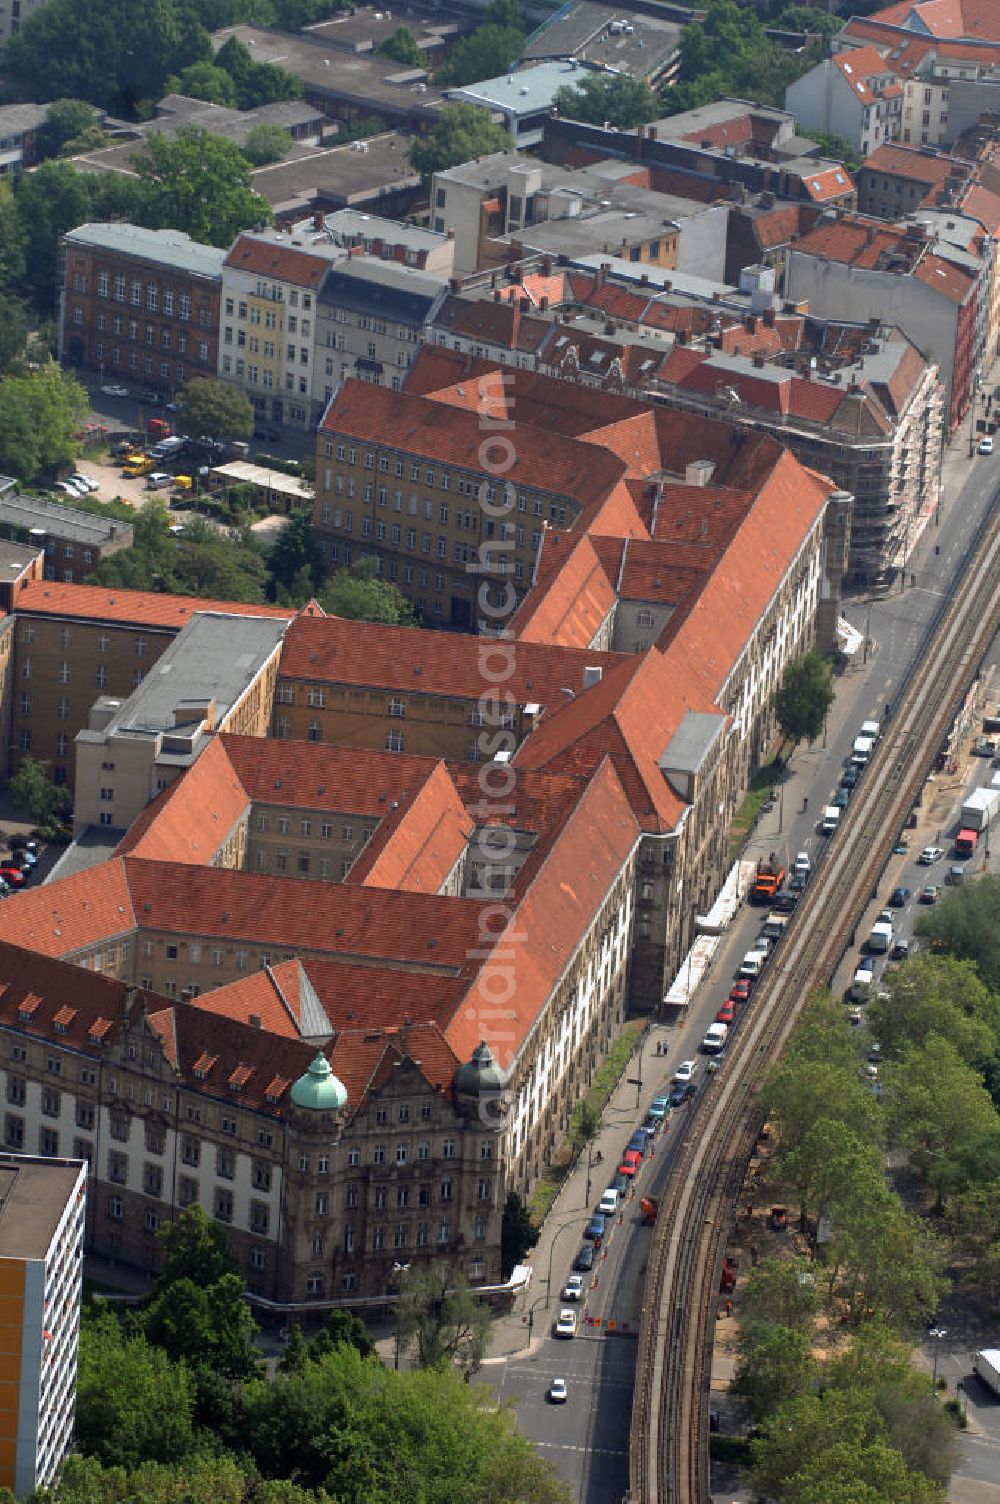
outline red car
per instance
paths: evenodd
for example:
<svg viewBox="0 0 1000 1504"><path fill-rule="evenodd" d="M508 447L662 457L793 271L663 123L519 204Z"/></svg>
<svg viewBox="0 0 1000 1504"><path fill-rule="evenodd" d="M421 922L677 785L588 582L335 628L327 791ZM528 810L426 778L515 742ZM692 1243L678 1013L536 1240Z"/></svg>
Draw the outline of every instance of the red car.
<svg viewBox="0 0 1000 1504"><path fill-rule="evenodd" d="M636 1150L627 1150L623 1156L622 1162L619 1167L619 1173L631 1178L636 1174L641 1164L641 1156Z"/></svg>
<svg viewBox="0 0 1000 1504"><path fill-rule="evenodd" d="M741 979L735 982L731 990L730 997L734 1002L745 1002L749 997L752 985L749 979Z"/></svg>
<svg viewBox="0 0 1000 1504"><path fill-rule="evenodd" d="M731 999L718 1010L716 1017L716 1022L728 1025L734 1021L736 1009L735 1004Z"/></svg>
<svg viewBox="0 0 1000 1504"><path fill-rule="evenodd" d="M19 867L11 865L0 866L0 877L11 887L19 888L24 885L26 880L24 871Z"/></svg>

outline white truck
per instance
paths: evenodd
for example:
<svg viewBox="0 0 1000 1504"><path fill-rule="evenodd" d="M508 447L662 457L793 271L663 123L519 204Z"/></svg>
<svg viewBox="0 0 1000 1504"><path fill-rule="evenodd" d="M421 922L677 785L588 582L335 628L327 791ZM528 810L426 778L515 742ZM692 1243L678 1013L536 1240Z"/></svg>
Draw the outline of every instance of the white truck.
<svg viewBox="0 0 1000 1504"><path fill-rule="evenodd" d="M893 924L885 921L879 921L873 927L868 940L868 949L871 954L885 954L891 949L894 942Z"/></svg>
<svg viewBox="0 0 1000 1504"><path fill-rule="evenodd" d="M701 1048L705 1054L719 1054L725 1046L728 1036L728 1025L716 1022L711 1024L702 1041Z"/></svg>
<svg viewBox="0 0 1000 1504"><path fill-rule="evenodd" d="M821 834L828 836L832 835L838 827L842 811L838 806L829 806L824 808L820 828Z"/></svg>
<svg viewBox="0 0 1000 1504"><path fill-rule="evenodd" d="M983 1349L975 1353L973 1357L973 1370L986 1386L996 1395L1000 1398L1000 1349Z"/></svg>
<svg viewBox="0 0 1000 1504"><path fill-rule="evenodd" d="M866 736L858 736L853 744L850 760L851 764L859 768L866 766L873 752L875 743L873 738Z"/></svg>
<svg viewBox="0 0 1000 1504"><path fill-rule="evenodd" d="M959 824L961 828L982 832L990 825L1000 808L1000 788L990 786L975 789L963 802Z"/></svg>

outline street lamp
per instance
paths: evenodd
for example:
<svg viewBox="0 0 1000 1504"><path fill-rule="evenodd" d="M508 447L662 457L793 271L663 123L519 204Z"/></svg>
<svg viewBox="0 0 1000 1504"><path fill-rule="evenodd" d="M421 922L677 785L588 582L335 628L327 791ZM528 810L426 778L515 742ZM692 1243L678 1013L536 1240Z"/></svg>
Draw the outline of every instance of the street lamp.
<svg viewBox="0 0 1000 1504"><path fill-rule="evenodd" d="M394 1261L392 1265L392 1273L400 1277L397 1281L397 1295L401 1286L401 1276L410 1270L411 1264ZM395 1337L395 1369L399 1371L400 1346L398 1308L397 1306L397 1327Z"/></svg>
<svg viewBox="0 0 1000 1504"><path fill-rule="evenodd" d="M546 1279L546 1301L551 1300L551 1283L554 1260L554 1254L557 1242L563 1233L568 1229L574 1229L577 1225L573 1222L568 1222L558 1229L553 1238L550 1250L550 1256L547 1276Z"/></svg>
<svg viewBox="0 0 1000 1504"><path fill-rule="evenodd" d="M932 1380L933 1386L936 1390L937 1383L939 1345L940 1341L948 1335L947 1329L937 1327L933 1327L928 1330L927 1336L934 1341L933 1356L933 1376Z"/></svg>

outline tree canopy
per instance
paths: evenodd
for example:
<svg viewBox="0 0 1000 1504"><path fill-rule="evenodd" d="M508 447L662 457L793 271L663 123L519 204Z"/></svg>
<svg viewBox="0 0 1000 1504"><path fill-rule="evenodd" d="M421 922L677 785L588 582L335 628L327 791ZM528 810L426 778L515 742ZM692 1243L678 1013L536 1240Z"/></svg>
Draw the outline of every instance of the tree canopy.
<svg viewBox="0 0 1000 1504"><path fill-rule="evenodd" d="M734 0L709 0L704 24L692 23L682 29L679 82L660 91L661 111L672 115L708 103L728 94L783 107L785 87L820 60L821 51L810 50L796 56L788 53L768 38L763 24L753 6L736 4Z"/></svg>
<svg viewBox="0 0 1000 1504"><path fill-rule="evenodd" d="M465 85L504 74L521 53L524 45L524 33L515 27L483 24L457 42L448 58L436 75L436 82L443 87Z"/></svg>
<svg viewBox="0 0 1000 1504"><path fill-rule="evenodd" d="M211 377L193 377L177 393L177 415L179 428L193 436L207 436L213 438L248 438L253 430L253 408L249 398L242 389Z"/></svg>
<svg viewBox="0 0 1000 1504"><path fill-rule="evenodd" d="M782 732L794 743L806 738L811 744L822 731L828 710L834 699L833 673L829 661L814 650L788 664L781 684L775 694L775 711Z"/></svg>
<svg viewBox="0 0 1000 1504"><path fill-rule="evenodd" d="M88 102L80 99L65 98L56 100L48 107L45 120L36 137L39 153L47 157L57 156L65 152L85 149L103 143L104 135L99 125L94 107Z"/></svg>
<svg viewBox="0 0 1000 1504"><path fill-rule="evenodd" d="M214 56L215 66L226 71L232 78L236 93L236 101L238 109L249 109L268 103L301 97L302 85L298 79L275 64L256 62L250 49L232 35Z"/></svg>
<svg viewBox="0 0 1000 1504"><path fill-rule="evenodd" d="M928 937L935 948L943 949L953 956L974 963L983 982L994 991L1000 990L1000 875L986 874L972 882L951 888L933 908L920 916L915 927L918 935Z"/></svg>
<svg viewBox="0 0 1000 1504"><path fill-rule="evenodd" d="M400 25L393 34L382 42L377 49L377 53L413 67L425 67L427 63L427 56L419 46L412 30L407 25Z"/></svg>
<svg viewBox="0 0 1000 1504"><path fill-rule="evenodd" d="M170 140L155 130L148 136L144 152L135 158L136 171L149 190L148 223L184 230L196 241L227 248L241 230L271 222L272 212L269 203L252 189L249 161L233 143L198 126L188 126Z"/></svg>
<svg viewBox="0 0 1000 1504"><path fill-rule="evenodd" d="M394 583L380 579L376 569L376 561L370 558L361 558L350 569L344 568L337 570L319 589L317 597L326 614L360 620L373 621L396 625L413 625L416 619L412 605Z"/></svg>
<svg viewBox="0 0 1000 1504"><path fill-rule="evenodd" d="M71 436L87 413L89 404L85 391L73 377L52 362L41 367L14 371L0 379L0 471L29 483L53 476L73 462L76 450Z"/></svg>
<svg viewBox="0 0 1000 1504"><path fill-rule="evenodd" d="M513 142L508 133L492 121L488 111L463 102L453 102L443 107L432 130L425 135L417 137L410 146L409 156L410 164L428 180L434 173L475 157L513 149Z"/></svg>
<svg viewBox="0 0 1000 1504"><path fill-rule="evenodd" d="M659 101L649 85L624 73L611 75L592 74L583 79L578 86L559 88L554 102L560 115L570 119L600 125L606 122L620 129L629 129L656 119L661 113Z"/></svg>
<svg viewBox="0 0 1000 1504"><path fill-rule="evenodd" d="M292 139L288 131L275 124L264 121L254 126L248 133L241 149L243 154L253 166L260 166L280 160L288 151L292 143Z"/></svg>
<svg viewBox="0 0 1000 1504"><path fill-rule="evenodd" d="M445 1261L410 1271L403 1280L397 1311L398 1334L402 1349L413 1347L418 1362L423 1369L458 1365L467 1373L478 1369L489 1341L491 1329L489 1310L470 1287L461 1272Z"/></svg>

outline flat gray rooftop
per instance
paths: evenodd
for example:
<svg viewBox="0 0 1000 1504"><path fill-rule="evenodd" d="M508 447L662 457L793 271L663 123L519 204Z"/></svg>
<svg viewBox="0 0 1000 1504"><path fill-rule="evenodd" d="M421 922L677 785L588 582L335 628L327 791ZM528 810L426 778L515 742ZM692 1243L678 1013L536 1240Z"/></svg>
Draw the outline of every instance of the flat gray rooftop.
<svg viewBox="0 0 1000 1504"><path fill-rule="evenodd" d="M449 239L446 234L419 226L370 214L345 207L325 216L326 229L346 245L356 240L369 241L380 238L387 245L400 245L417 252L422 251L432 252L447 244Z"/></svg>
<svg viewBox="0 0 1000 1504"><path fill-rule="evenodd" d="M112 252L117 251L139 256L158 264L221 281L222 267L226 252L194 241L185 233L177 230L154 230L133 224L116 222L112 223L87 223L67 232L65 240ZM131 143L127 151L133 156L142 143ZM97 153L96 157L106 158L110 153Z"/></svg>
<svg viewBox="0 0 1000 1504"><path fill-rule="evenodd" d="M37 547L0 538L0 585L6 580L14 580L37 558L40 551ZM0 506L0 514L2 514L2 506Z"/></svg>
<svg viewBox="0 0 1000 1504"><path fill-rule="evenodd" d="M524 61L564 57L586 58L588 62L640 79L655 77L665 69L679 49L682 29L680 24L586 0L579 0L558 10L530 36L522 56Z"/></svg>
<svg viewBox="0 0 1000 1504"><path fill-rule="evenodd" d="M45 883L51 883L100 865L112 857L118 845L127 833L124 829L98 826L85 826L74 838L46 877Z"/></svg>
<svg viewBox="0 0 1000 1504"><path fill-rule="evenodd" d="M532 115L551 106L559 89L563 87L576 88L585 78L593 75L593 71L571 61L544 61L515 73L508 73L459 87L448 88L447 98L463 100L498 110L509 110L518 116Z"/></svg>
<svg viewBox="0 0 1000 1504"><path fill-rule="evenodd" d="M80 1174L81 1164L74 1161L13 1155L2 1153L0 1157L0 1257L40 1260L45 1258Z"/></svg>
<svg viewBox="0 0 1000 1504"><path fill-rule="evenodd" d="M282 640L287 622L266 617L238 616L198 612L182 630L101 733L80 732L81 738L105 739L113 733L149 734L173 729L178 723L174 710L184 702L195 704L208 700L215 705L215 724L221 722L247 689Z"/></svg>
<svg viewBox="0 0 1000 1504"><path fill-rule="evenodd" d="M133 530L130 523L86 512L60 504L18 494L8 495L0 494L0 523L27 529L41 529L51 536L97 547L115 538L131 537Z"/></svg>
<svg viewBox="0 0 1000 1504"><path fill-rule="evenodd" d="M340 206L369 203L376 199L399 191L414 192L420 188L420 175L410 166L407 155L409 141L394 131L362 142L365 150L355 150L349 145L318 149L296 146L281 162L261 167L252 173L252 188L267 199L277 213L308 209L317 201Z"/></svg>

